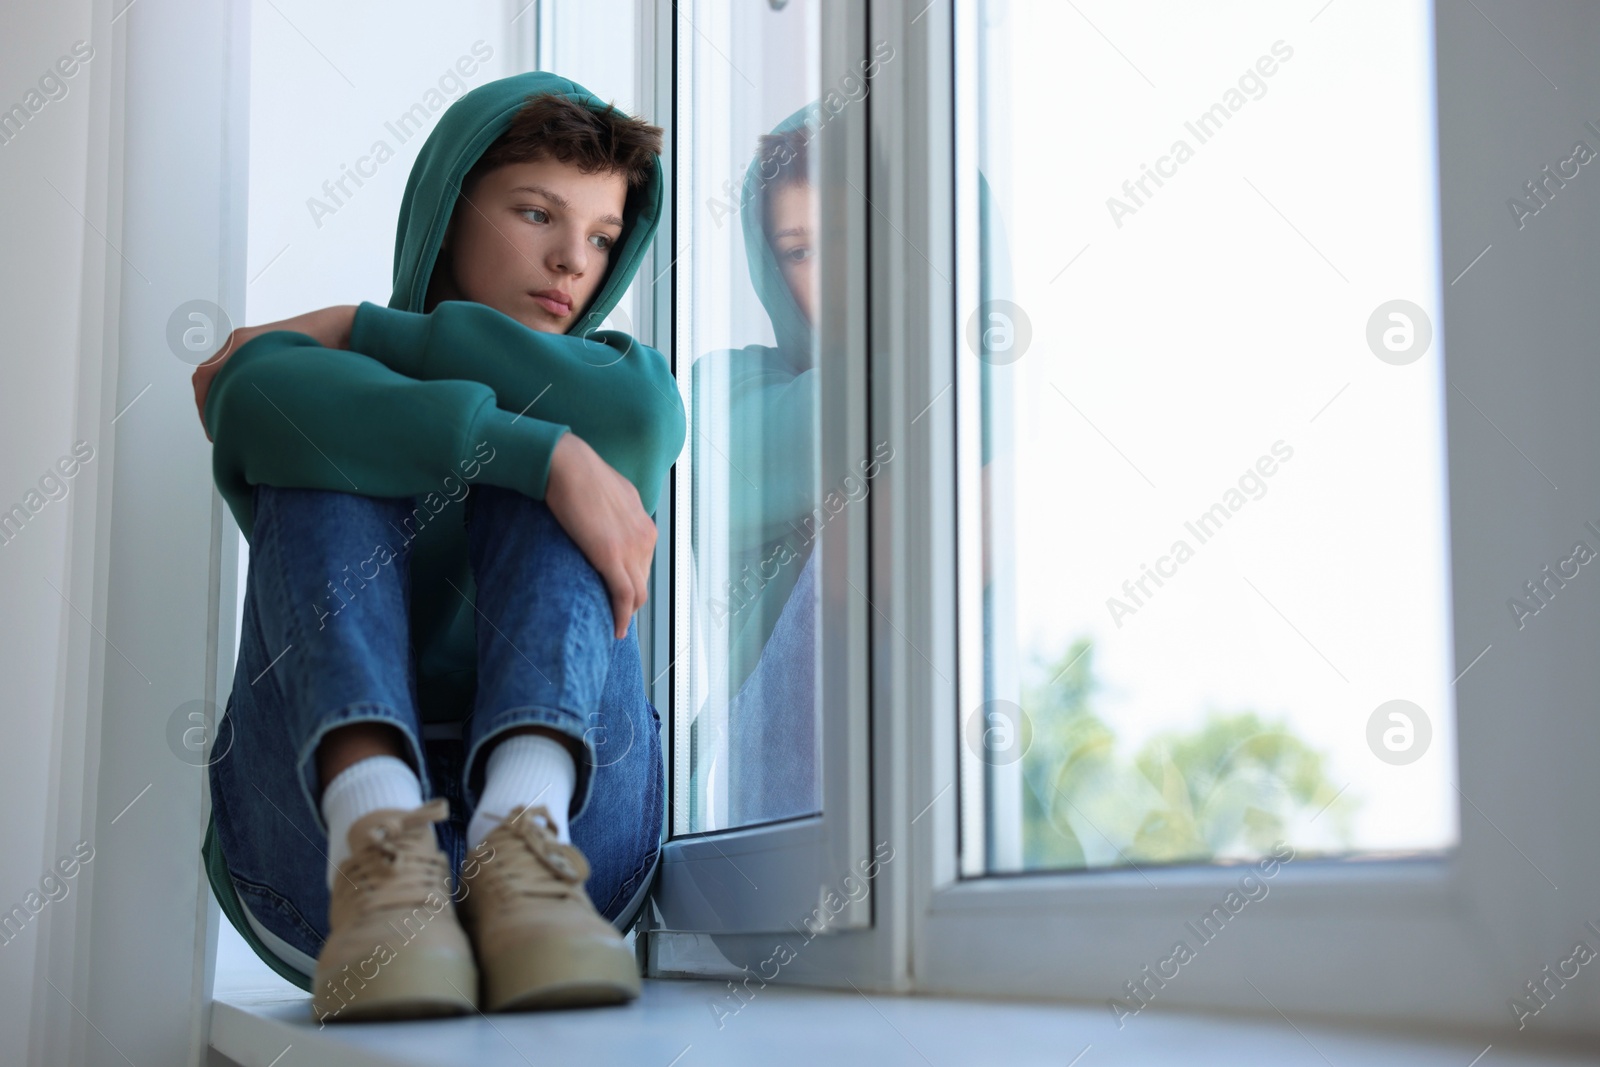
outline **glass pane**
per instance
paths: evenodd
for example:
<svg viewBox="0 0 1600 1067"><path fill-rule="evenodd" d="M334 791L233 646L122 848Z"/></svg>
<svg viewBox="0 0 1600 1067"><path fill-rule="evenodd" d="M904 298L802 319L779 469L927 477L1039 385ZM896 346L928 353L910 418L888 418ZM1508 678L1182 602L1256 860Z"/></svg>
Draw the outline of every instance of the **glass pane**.
<svg viewBox="0 0 1600 1067"><path fill-rule="evenodd" d="M819 507L817 321L813 269L819 253L815 182L826 123L818 106L818 0L735 4L706 1L677 5L679 65L677 132L677 363L690 404L689 450L678 466L674 833L695 833L813 813L820 809L816 667L818 533L828 514Z"/></svg>
<svg viewBox="0 0 1600 1067"><path fill-rule="evenodd" d="M962 505L980 511L981 597L981 686L963 689L965 781L963 871L971 873L1256 860L1285 847L1296 857L1432 853L1457 843L1441 351L1432 323L1439 307L1431 8L1424 0L1334 10L1309 21L1270 2L1046 5L976 0L975 111L958 132L977 171L962 202L973 222L975 270L959 306L975 442Z"/></svg>

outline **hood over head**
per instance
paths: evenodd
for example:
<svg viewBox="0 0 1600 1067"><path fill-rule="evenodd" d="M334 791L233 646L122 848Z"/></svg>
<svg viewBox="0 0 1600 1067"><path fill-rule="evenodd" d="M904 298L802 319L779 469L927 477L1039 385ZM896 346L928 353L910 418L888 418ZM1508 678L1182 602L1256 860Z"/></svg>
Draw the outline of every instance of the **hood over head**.
<svg viewBox="0 0 1600 1067"><path fill-rule="evenodd" d="M774 251L767 239L764 226L767 189L772 183L761 175L764 161L759 147L746 172L741 195L741 221L748 268L754 289L771 321L779 350L799 367L810 366L813 330L783 276ZM773 128L772 134L786 133L806 125L817 131L824 120L819 103L814 101L802 107Z"/></svg>
<svg viewBox="0 0 1600 1067"><path fill-rule="evenodd" d="M414 312L424 312L426 294L444 236L458 200L462 180L487 149L510 128L511 121L530 96L548 93L560 94L601 112L609 106L577 83L549 72L535 71L495 80L469 91L446 110L428 136L410 172L399 213L390 308ZM570 334L586 335L596 329L618 302L642 264L660 220L664 202L664 175L657 155L651 179L642 187L628 191L623 216L625 225L602 284L584 314L566 331Z"/></svg>

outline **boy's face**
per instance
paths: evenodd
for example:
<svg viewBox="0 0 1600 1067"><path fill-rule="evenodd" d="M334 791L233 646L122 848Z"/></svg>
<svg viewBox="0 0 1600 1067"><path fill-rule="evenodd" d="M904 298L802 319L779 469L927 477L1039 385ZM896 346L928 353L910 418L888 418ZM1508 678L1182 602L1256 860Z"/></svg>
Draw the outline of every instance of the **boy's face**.
<svg viewBox="0 0 1600 1067"><path fill-rule="evenodd" d="M429 301L452 299L476 301L492 307L538 332L566 333L589 305L606 273L613 247L621 237L627 184L621 172L583 173L575 164L543 159L504 165L484 174L459 202L440 254L440 262L430 285Z"/></svg>
<svg viewBox="0 0 1600 1067"><path fill-rule="evenodd" d="M769 242L777 259L782 274L807 321L814 323L814 272L815 252L814 239L817 223L814 213L816 196L808 183L785 184L775 190L768 200L766 224Z"/></svg>

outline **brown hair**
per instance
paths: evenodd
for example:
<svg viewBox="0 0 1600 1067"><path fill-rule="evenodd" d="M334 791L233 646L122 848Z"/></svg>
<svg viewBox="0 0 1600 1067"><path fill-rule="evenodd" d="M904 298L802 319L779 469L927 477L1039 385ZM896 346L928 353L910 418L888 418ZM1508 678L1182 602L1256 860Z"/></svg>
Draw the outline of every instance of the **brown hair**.
<svg viewBox="0 0 1600 1067"><path fill-rule="evenodd" d="M809 126L803 125L781 133L763 135L759 138L757 172L763 188L770 188L774 191L785 186L810 184L808 145L814 133Z"/></svg>
<svg viewBox="0 0 1600 1067"><path fill-rule="evenodd" d="M532 94L513 118L509 129L491 144L463 179L462 189L465 193L486 173L503 165L547 159L576 164L583 173L607 171L625 175L630 193L649 183L662 147L662 129L609 105L597 110L563 95L552 93Z"/></svg>

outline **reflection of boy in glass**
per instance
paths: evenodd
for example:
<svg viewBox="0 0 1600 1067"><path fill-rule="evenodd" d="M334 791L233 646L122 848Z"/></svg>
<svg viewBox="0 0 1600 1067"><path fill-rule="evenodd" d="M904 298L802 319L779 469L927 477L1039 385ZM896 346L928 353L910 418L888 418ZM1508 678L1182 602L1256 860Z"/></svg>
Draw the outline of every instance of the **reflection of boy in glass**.
<svg viewBox="0 0 1600 1067"><path fill-rule="evenodd" d="M838 509L867 495L870 479L894 454L886 442L842 477L819 477L816 446L818 383L813 342L818 296L816 247L818 200L809 153L829 116L814 104L789 117L761 141L747 172L741 199L743 232L752 284L772 324L777 344L708 354L694 365L697 419L708 399L700 392L715 374L727 373L726 413L730 446L725 456L706 447L700 434L691 434L697 472L710 462L728 465L730 587L709 596L711 627L729 625L729 750L730 820L734 825L819 811L821 792L816 770L815 647L817 612L815 537ZM980 365L980 385L990 417L985 420L981 449L983 510L999 528L1010 529L1010 474L993 461L1009 455L1008 416L994 419L996 398L1009 398L1009 382L995 382L989 359ZM1007 261L1004 242L987 183L979 174L979 196L991 266L984 298L1011 291L994 267ZM986 537L983 556L985 630L995 627L992 539ZM1000 499L991 495L991 479L1000 476Z"/></svg>
<svg viewBox="0 0 1600 1067"><path fill-rule="evenodd" d="M726 545L728 582L702 592L710 639L728 643L729 741L729 816L734 824L808 813L819 808L814 705L815 539L830 515L821 507L816 456L817 374L814 351L816 198L810 176L810 143L817 134L818 108L810 104L763 137L743 181L740 216L752 285L771 323L776 343L708 353L692 369L697 426L726 418L728 451L709 447L704 433L691 434L695 471L727 466L728 524ZM844 487L854 500L866 492L866 480L854 471Z"/></svg>
<svg viewBox="0 0 1600 1067"><path fill-rule="evenodd" d="M807 144L808 132L803 128L761 137L760 157L765 167L776 163L777 174L763 191L761 220L767 245L775 257L782 277L805 320L814 324L814 238L816 227L816 197L809 177Z"/></svg>

